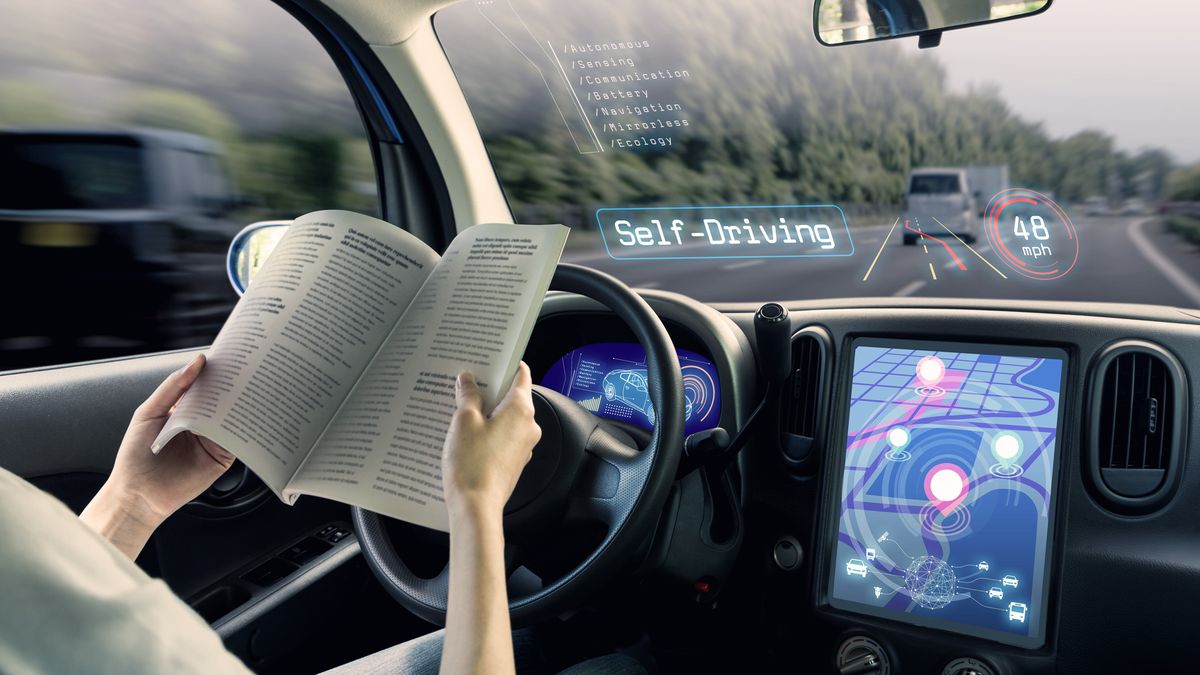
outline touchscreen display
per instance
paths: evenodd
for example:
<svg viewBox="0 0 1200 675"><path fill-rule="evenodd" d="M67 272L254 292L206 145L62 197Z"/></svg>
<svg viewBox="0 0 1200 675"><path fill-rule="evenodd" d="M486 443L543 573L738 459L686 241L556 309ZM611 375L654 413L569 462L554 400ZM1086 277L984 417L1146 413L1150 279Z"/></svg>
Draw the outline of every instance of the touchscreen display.
<svg viewBox="0 0 1200 675"><path fill-rule="evenodd" d="M854 346L847 429L840 483L837 536L831 570L830 603L834 606L1030 647L1043 644L1050 537L1065 353L1057 350L857 340Z"/></svg>
<svg viewBox="0 0 1200 675"><path fill-rule="evenodd" d="M589 344L573 350L563 356L550 368L542 379L541 384L567 396L598 416L630 423L646 429L653 429L656 419L656 413L650 399L645 352L638 343L606 342ZM684 349L676 349L682 375L685 404L685 433L690 434L718 426L721 412L719 378L715 364L703 356Z"/></svg>

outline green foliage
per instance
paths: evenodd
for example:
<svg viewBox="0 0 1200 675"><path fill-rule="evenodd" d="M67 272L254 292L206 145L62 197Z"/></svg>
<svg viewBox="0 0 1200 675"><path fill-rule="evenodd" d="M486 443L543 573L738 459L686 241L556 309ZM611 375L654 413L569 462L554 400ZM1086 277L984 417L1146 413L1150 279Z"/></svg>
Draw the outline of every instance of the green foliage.
<svg viewBox="0 0 1200 675"><path fill-rule="evenodd" d="M224 141L230 140L236 132L237 126L230 117L213 104L198 96L182 91L157 88L136 92L123 101L115 117L117 123L135 126L169 129L193 133Z"/></svg>
<svg viewBox="0 0 1200 675"><path fill-rule="evenodd" d="M1193 244L1200 245L1200 218L1178 214L1173 214L1166 217L1165 222L1168 230L1179 235L1187 241Z"/></svg>
<svg viewBox="0 0 1200 675"><path fill-rule="evenodd" d="M1195 202L1200 201L1200 164L1197 164L1178 169L1171 173L1166 180L1166 189L1167 199L1171 201L1186 201Z"/></svg>
<svg viewBox="0 0 1200 675"><path fill-rule="evenodd" d="M336 137L317 134L305 134L286 137L282 140L289 148L290 181L298 191L310 197L313 208L324 208L320 206L336 203L341 190L342 177L340 143Z"/></svg>
<svg viewBox="0 0 1200 675"><path fill-rule="evenodd" d="M12 80L14 81L0 81L0 126L51 126L65 124L71 121L71 117L52 92L36 84Z"/></svg>
<svg viewBox="0 0 1200 675"><path fill-rule="evenodd" d="M344 208L370 213L376 210L375 194L351 189L356 186L374 186L374 172L369 150L363 140L315 132L292 132L287 134L242 138L228 144L229 164L234 181L242 193L255 197L265 217L292 218L309 211L332 208Z"/></svg>

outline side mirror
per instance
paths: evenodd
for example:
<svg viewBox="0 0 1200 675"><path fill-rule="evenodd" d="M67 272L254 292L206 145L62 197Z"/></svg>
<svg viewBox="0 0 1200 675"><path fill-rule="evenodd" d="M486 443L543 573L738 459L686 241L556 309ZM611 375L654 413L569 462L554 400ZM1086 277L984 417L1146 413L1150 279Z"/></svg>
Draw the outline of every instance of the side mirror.
<svg viewBox="0 0 1200 675"><path fill-rule="evenodd" d="M817 0L814 4L814 29L819 42L827 46L875 41L915 35L920 37L920 48L938 46L943 31L1036 15L1048 9L1053 0Z"/></svg>
<svg viewBox="0 0 1200 675"><path fill-rule="evenodd" d="M261 268L290 225L292 221L262 221L247 226L234 237L227 255L227 271L231 285L239 296L243 295L254 277Z"/></svg>

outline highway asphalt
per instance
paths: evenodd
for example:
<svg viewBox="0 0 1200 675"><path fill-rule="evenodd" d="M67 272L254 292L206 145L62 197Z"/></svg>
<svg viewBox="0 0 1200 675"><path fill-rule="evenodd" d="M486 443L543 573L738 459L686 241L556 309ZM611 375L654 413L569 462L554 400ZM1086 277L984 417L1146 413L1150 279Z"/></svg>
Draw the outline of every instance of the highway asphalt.
<svg viewBox="0 0 1200 675"><path fill-rule="evenodd" d="M1080 244L1079 264L1067 275L1054 281L1034 281L1015 274L983 240L969 246L947 237L951 245L902 246L900 229L891 224L853 228L857 252L851 257L794 259L617 261L609 258L598 241L594 250L572 251L563 261L589 265L612 274L634 287L670 290L707 302L791 300L875 296L948 297L1138 303L1200 308L1200 249L1167 232L1155 216L1074 218Z"/></svg>

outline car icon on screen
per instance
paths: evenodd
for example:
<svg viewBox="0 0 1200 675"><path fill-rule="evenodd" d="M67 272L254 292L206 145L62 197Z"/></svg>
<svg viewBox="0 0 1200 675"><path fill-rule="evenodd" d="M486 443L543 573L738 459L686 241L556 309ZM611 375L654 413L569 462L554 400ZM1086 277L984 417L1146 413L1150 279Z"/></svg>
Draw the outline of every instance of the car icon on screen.
<svg viewBox="0 0 1200 675"><path fill-rule="evenodd" d="M1018 581L1016 577L1012 575L1007 575L1002 578L1002 585L1007 587L1018 588Z"/></svg>
<svg viewBox="0 0 1200 675"><path fill-rule="evenodd" d="M1026 618L1026 614L1028 609L1026 604L1017 602L1010 602L1008 608L1009 621L1018 621L1024 623Z"/></svg>
<svg viewBox="0 0 1200 675"><path fill-rule="evenodd" d="M1003 599L1003 590L995 587L991 587L988 591L988 599L994 598L999 599Z"/></svg>
<svg viewBox="0 0 1200 675"><path fill-rule="evenodd" d="M977 566L978 570L983 571L988 571L990 567L988 561L980 561Z"/></svg>
<svg viewBox="0 0 1200 675"><path fill-rule="evenodd" d="M856 575L864 578L867 576L868 568L866 564L860 559L849 559L846 564L846 568L847 574L852 576Z"/></svg>
<svg viewBox="0 0 1200 675"><path fill-rule="evenodd" d="M602 385L605 398L610 401L618 401L641 412L652 426L656 421L656 416L648 391L647 371L643 369L621 369L611 371L603 378ZM690 419L692 412L692 397L685 391L685 419Z"/></svg>

